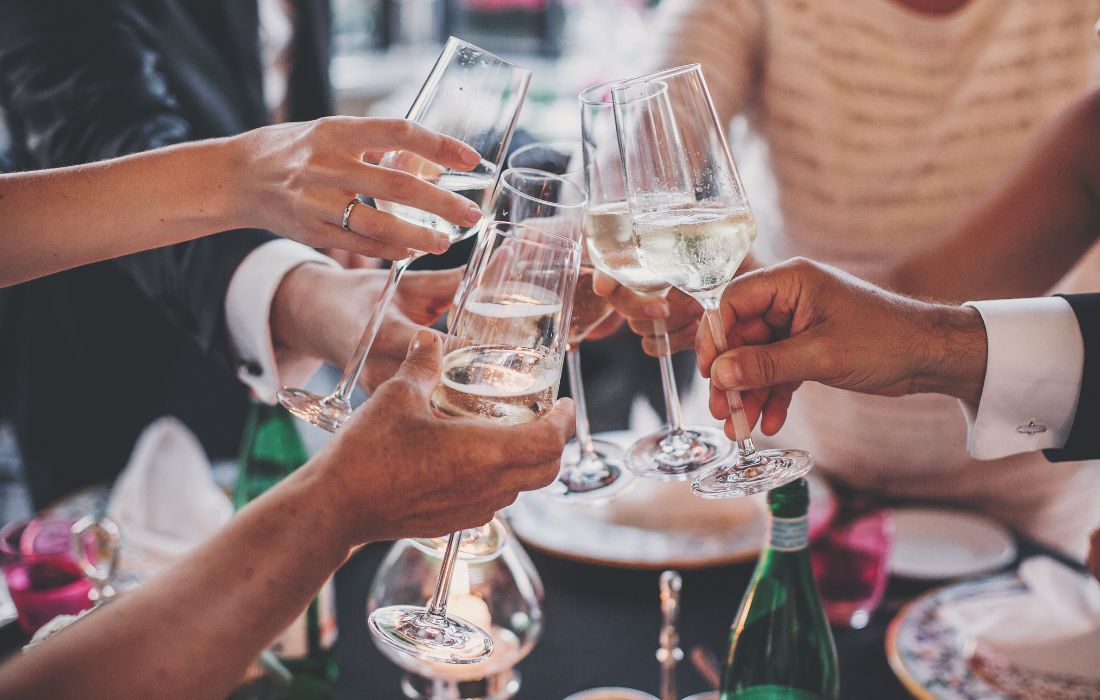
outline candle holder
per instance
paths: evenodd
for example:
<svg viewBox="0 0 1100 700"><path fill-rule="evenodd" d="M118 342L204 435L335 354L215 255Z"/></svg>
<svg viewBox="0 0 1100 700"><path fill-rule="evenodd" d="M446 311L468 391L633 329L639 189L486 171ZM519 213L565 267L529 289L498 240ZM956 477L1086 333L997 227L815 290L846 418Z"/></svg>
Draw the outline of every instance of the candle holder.
<svg viewBox="0 0 1100 700"><path fill-rule="evenodd" d="M520 674L514 667L529 654L541 634L543 585L529 557L505 526L505 541L494 556L469 560L457 559L447 610L487 631L495 643L491 657L477 663L458 665L433 662L413 657L385 644L374 643L388 659L409 673L402 679L402 690L407 698L418 700L506 700L515 696L520 686ZM395 543L377 571L367 600L367 615L378 608L393 605L422 605L429 599L442 562L440 551L420 546L412 540L404 539Z"/></svg>

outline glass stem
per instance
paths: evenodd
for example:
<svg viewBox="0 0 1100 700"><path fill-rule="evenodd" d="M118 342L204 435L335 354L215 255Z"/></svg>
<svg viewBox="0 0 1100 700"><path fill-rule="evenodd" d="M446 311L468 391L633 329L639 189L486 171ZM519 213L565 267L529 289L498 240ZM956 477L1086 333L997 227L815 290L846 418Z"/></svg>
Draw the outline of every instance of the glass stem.
<svg viewBox="0 0 1100 700"><path fill-rule="evenodd" d="M582 449L580 464L582 469L587 465L592 464L594 460L598 461L599 457L595 450L592 439L584 391L579 346L575 349L567 350L566 356L572 394L576 408L576 438Z"/></svg>
<svg viewBox="0 0 1100 700"><path fill-rule="evenodd" d="M677 385L672 362L672 357L666 322L662 319L653 321L656 341L658 348L659 361L666 412L666 419L671 433L662 442L674 436L679 437L685 432L685 428Z"/></svg>
<svg viewBox="0 0 1100 700"><path fill-rule="evenodd" d="M401 277L413 259L407 259L394 262L382 292L371 313L352 360L346 367L340 380L329 399L338 402L348 402L362 372L371 348L396 290Z"/></svg>
<svg viewBox="0 0 1100 700"><path fill-rule="evenodd" d="M750 435L751 430L747 420L742 399L740 393L734 390L729 390L726 394L739 452L740 460L753 455L756 451L752 443ZM719 355L727 351L728 346L719 308L715 300L703 301L704 315L708 321L713 341Z"/></svg>
<svg viewBox="0 0 1100 700"><path fill-rule="evenodd" d="M432 596L427 607L429 613L438 616L445 616L449 594L459 550L459 543L462 533L457 531L449 536L440 571Z"/></svg>

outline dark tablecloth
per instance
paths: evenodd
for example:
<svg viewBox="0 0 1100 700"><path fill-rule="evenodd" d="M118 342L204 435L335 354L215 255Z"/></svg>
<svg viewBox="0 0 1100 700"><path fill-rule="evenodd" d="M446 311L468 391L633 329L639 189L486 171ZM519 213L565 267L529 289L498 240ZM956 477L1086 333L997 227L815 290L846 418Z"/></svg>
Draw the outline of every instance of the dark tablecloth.
<svg viewBox="0 0 1100 700"><path fill-rule="evenodd" d="M658 668L655 658L659 625L658 572L620 570L582 564L535 552L530 552L546 588L544 634L528 658L519 664L523 683L517 697L526 700L559 700L574 691L600 686L632 687L656 694L658 687ZM341 676L336 689L338 698L403 698L399 685L402 671L385 659L372 643L365 622L366 595L377 567L387 550L387 545L374 545L361 550L336 576ZM887 665L884 647L885 630L896 609L930 585L893 580L884 605L864 630L834 629L841 670L842 697L846 699L888 700L909 697ZM752 572L753 564L683 572L680 638L685 653L699 643L724 657L730 625ZM680 694L684 696L709 689L699 674L685 659L678 672Z"/></svg>

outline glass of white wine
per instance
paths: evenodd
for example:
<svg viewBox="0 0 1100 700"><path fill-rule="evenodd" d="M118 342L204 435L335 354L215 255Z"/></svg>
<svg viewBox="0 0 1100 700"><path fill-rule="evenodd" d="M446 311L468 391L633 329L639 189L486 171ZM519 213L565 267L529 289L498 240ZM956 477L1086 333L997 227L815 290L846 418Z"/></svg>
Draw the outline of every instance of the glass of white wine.
<svg viewBox="0 0 1100 700"><path fill-rule="evenodd" d="M607 300L596 295L592 287L594 270L582 253L582 261L573 301L573 310L568 328L566 360L572 396L576 404L576 438L568 444L562 458L562 469L558 479L544 490L551 496L575 502L610 498L628 485L633 478L624 469L624 452L617 444L592 437L588 416L581 367L580 346L585 337L610 316L613 310ZM529 224L567 237L580 243L587 199L584 189L563 174L559 175L535 169L511 167L503 174L495 211L498 220Z"/></svg>
<svg viewBox="0 0 1100 700"><path fill-rule="evenodd" d="M699 301L719 353L728 349L719 305L723 289L733 279L756 237L755 221L698 63L619 83L611 88L628 203L633 223L633 239L640 260L651 273ZM720 461L695 479L692 489L701 496L715 498L741 496L771 489L804 475L813 467L809 452L791 449L755 450L740 393L731 390L727 395L737 447L732 459Z"/></svg>
<svg viewBox="0 0 1100 700"><path fill-rule="evenodd" d="M639 295L662 297L669 292L669 284L651 272L640 261L633 240L633 223L627 200L611 96L612 83L603 83L579 93L585 164L584 172L589 199L584 228L587 254L596 268ZM729 455L733 449L721 431L711 427L685 425L673 368L668 336L664 320L655 320L653 326L659 350L659 361L668 427L659 432L643 436L627 449L626 464L631 471L643 477L665 480L686 480L710 464Z"/></svg>
<svg viewBox="0 0 1100 700"><path fill-rule="evenodd" d="M539 419L552 409L559 384L581 252L577 241L530 226L497 222L488 227L478 244L481 252L468 275L468 286L455 311L447 336L440 380L431 397L432 407L438 414L516 424ZM447 614L447 603L462 533L454 533L448 539L438 580L427 606L390 606L377 609L368 618L369 629L379 642L420 659L443 663L466 664L483 660L492 653L492 641L486 631L467 621Z"/></svg>
<svg viewBox="0 0 1100 700"><path fill-rule="evenodd" d="M403 171L464 196L478 204L483 212L482 222L468 227L455 225L432 213L385 201L376 202L377 208L404 220L446 234L452 244L475 234L487 219L500 171L524 101L531 73L466 42L451 36L407 114L407 119L460 140L477 150L482 158L481 163L469 172L445 169L409 151L387 152L380 160L380 166ZM324 396L298 388L283 388L278 395L282 404L295 415L333 433L352 413L351 396L402 275L419 254L393 263L385 286L369 318L354 355L332 393Z"/></svg>
<svg viewBox="0 0 1100 700"><path fill-rule="evenodd" d="M561 176L583 188L585 184L583 176L584 161L582 152L583 146L581 140L571 139L549 141L535 141L514 150L507 160L507 167L512 168L531 168L546 171Z"/></svg>

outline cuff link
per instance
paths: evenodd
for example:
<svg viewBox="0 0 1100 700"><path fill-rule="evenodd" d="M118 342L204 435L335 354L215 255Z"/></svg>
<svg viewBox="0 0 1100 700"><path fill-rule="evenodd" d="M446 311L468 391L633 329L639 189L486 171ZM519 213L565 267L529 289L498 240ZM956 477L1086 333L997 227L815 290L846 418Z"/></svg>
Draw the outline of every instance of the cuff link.
<svg viewBox="0 0 1100 700"><path fill-rule="evenodd" d="M1031 419L1026 425L1021 425L1016 428L1018 433L1026 435L1034 435L1044 433L1047 431L1047 426L1041 423L1038 423L1035 419Z"/></svg>

